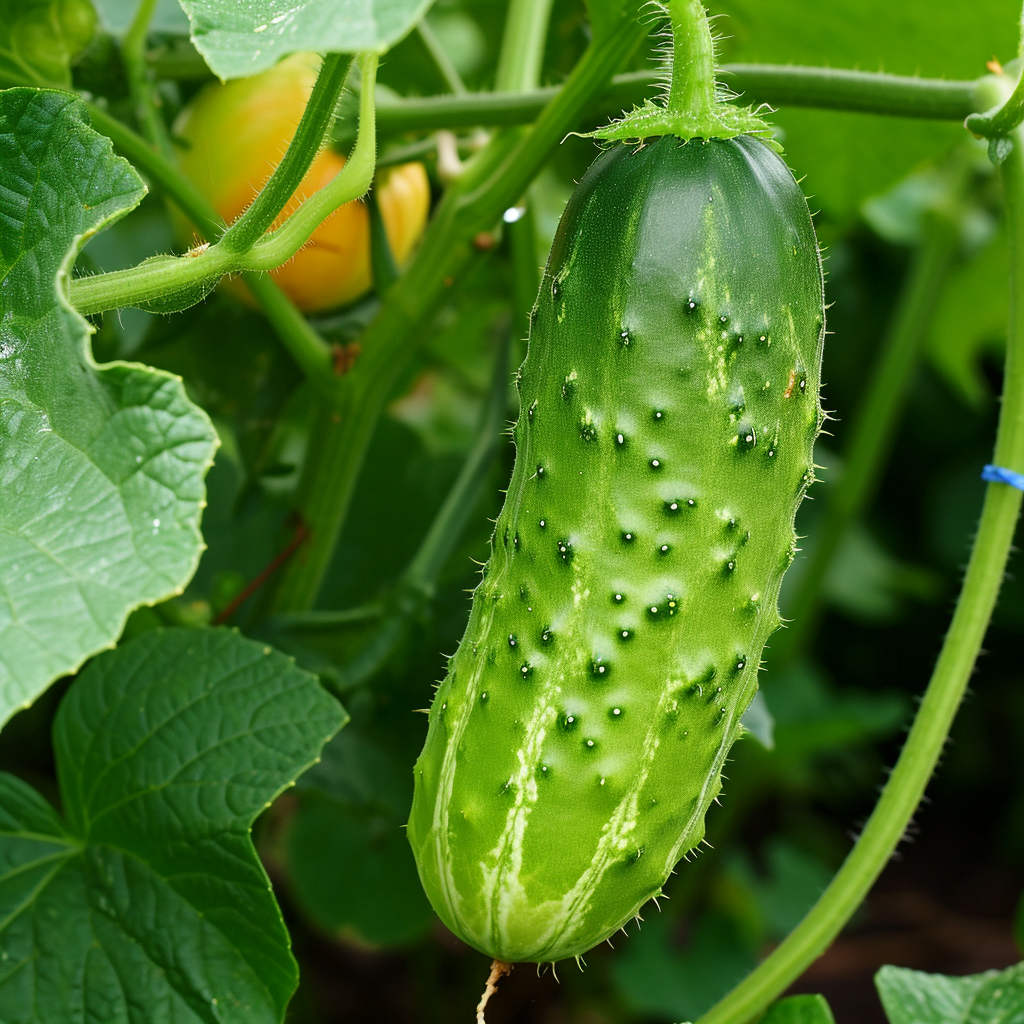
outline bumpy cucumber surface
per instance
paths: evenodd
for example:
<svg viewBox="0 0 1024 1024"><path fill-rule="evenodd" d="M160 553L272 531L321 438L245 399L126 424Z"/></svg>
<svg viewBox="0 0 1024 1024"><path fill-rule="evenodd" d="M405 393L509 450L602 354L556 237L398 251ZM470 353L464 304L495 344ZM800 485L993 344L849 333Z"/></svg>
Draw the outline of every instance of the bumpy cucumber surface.
<svg viewBox="0 0 1024 1024"><path fill-rule="evenodd" d="M705 812L721 785L721 768L754 692L762 648L779 621L776 597L794 551L793 517L813 474L811 449L822 419L817 395L825 310L819 253L806 202L785 162L761 141L743 136L703 143L664 137L636 149L618 144L599 155L566 207L549 257L519 382L521 401L515 468L464 638L433 703L408 830L426 892L444 922L474 948L501 960L543 962L579 955L612 934L656 894L679 859L703 838Z"/></svg>

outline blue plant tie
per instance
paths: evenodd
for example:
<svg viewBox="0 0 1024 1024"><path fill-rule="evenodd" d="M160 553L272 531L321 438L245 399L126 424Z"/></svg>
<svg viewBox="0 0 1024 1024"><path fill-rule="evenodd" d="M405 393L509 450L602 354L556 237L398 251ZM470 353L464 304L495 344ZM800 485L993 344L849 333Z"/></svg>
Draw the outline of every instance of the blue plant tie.
<svg viewBox="0 0 1024 1024"><path fill-rule="evenodd" d="M1012 470L990 464L984 466L981 475L982 479L989 482L999 482L1007 484L1024 492L1024 474L1018 473Z"/></svg>

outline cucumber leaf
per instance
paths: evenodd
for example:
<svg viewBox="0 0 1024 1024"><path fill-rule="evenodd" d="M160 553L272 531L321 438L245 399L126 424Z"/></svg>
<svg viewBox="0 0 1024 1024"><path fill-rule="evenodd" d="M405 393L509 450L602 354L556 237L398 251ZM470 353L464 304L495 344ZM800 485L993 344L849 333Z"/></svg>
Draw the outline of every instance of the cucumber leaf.
<svg viewBox="0 0 1024 1024"><path fill-rule="evenodd" d="M224 79L252 76L274 65L286 55L300 51L351 53L363 51L384 52L405 36L426 12L434 0L259 0L243 3L226 3L221 0L180 0L191 22L193 42L215 74Z"/></svg>
<svg viewBox="0 0 1024 1024"><path fill-rule="evenodd" d="M249 835L254 817L318 757L320 749L345 721L344 711L315 681L284 655L227 630L153 630L95 659L77 679L60 705L53 732L63 818L33 789L12 775L0 774L0 1001L5 1022L55 1024L91 1020L114 1024L160 1021L167 1024L277 1024L298 981L286 929Z"/></svg>
<svg viewBox="0 0 1024 1024"><path fill-rule="evenodd" d="M1024 1020L1024 962L1000 971L993 970L969 976L957 977L926 973L888 965L881 968L875 976L875 984L891 1024L1022 1024Z"/></svg>
<svg viewBox="0 0 1024 1024"><path fill-rule="evenodd" d="M193 575L203 545L198 525L205 500L204 479L217 439L207 415L187 399L180 378L129 362L96 366L88 349L89 325L67 303L68 272L86 239L137 206L146 190L128 162L113 155L110 141L87 127L81 102L65 92L12 89L0 93L0 724L29 703L55 678L75 671L87 657L114 644L131 609L178 594Z"/></svg>

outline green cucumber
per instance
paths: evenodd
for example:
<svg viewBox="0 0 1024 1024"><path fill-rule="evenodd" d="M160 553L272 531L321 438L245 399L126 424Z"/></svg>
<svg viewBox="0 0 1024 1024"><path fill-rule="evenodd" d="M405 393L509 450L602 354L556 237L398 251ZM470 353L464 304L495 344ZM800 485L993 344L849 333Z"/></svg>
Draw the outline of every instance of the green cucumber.
<svg viewBox="0 0 1024 1024"><path fill-rule="evenodd" d="M408 831L425 889L443 922L470 945L498 960L546 962L579 955L615 932L660 890L675 864L703 838L705 813L721 786L721 769L754 694L763 644L780 622L776 603L783 574L795 554L794 515L813 474L812 447L822 420L818 395L824 312L821 264L807 204L789 168L768 144L750 135L687 142L667 134L638 148L615 143L597 158L572 197L559 224L533 316L528 353L518 378L521 401L515 468L465 635L431 707L427 739L415 770L415 795Z"/></svg>

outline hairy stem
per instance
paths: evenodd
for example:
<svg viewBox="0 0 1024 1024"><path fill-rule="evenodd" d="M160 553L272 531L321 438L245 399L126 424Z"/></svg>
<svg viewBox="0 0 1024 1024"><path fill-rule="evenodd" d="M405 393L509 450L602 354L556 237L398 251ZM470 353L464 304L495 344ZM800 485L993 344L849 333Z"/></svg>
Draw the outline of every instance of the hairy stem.
<svg viewBox="0 0 1024 1024"><path fill-rule="evenodd" d="M921 799L942 750L975 663L1003 578L1024 494L1005 483L988 484L980 522L952 622L908 738L878 802L856 844L824 893L798 926L746 979L699 1019L698 1024L745 1024L757 1018L831 943L861 903L893 853ZM1002 404L993 462L1019 472L1024 470L1024 131L1015 130L1013 150L1002 165L1010 250L1010 318Z"/></svg>
<svg viewBox="0 0 1024 1024"><path fill-rule="evenodd" d="M296 191L325 140L352 61L351 55L329 54L324 58L314 87L295 133L281 161L251 205L225 232L220 241L227 251L240 254L248 251L269 228Z"/></svg>
<svg viewBox="0 0 1024 1024"><path fill-rule="evenodd" d="M699 120L708 116L715 107L715 48L702 0L671 0L668 6L673 42L673 53L667 103L668 112L675 114L688 114Z"/></svg>
<svg viewBox="0 0 1024 1024"><path fill-rule="evenodd" d="M239 241L230 241L231 229L204 252L182 257L159 257L125 270L76 279L71 286L71 300L80 313L89 314L126 306L147 306L175 295L176 308L184 308L202 297L201 287L211 285L228 272L271 270L291 258L326 217L341 205L364 194L372 180L376 153L373 79L377 58L371 54L361 58L364 75L358 138L348 162L329 184L311 196L277 229L260 238L245 252L235 248Z"/></svg>

